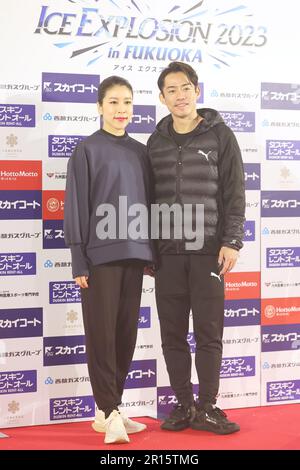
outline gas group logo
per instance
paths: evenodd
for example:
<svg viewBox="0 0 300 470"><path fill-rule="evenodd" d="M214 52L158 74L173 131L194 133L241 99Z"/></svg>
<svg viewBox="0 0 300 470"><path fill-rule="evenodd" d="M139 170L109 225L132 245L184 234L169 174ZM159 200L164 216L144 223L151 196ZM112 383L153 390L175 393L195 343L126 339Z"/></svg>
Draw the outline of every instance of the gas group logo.
<svg viewBox="0 0 300 470"><path fill-rule="evenodd" d="M73 336L49 337L43 337L44 359L44 366L68 365L71 364L82 364L86 363L86 356L85 335L75 335Z"/></svg>
<svg viewBox="0 0 300 470"><path fill-rule="evenodd" d="M300 191L261 191L261 217L300 217Z"/></svg>
<svg viewBox="0 0 300 470"><path fill-rule="evenodd" d="M44 72L42 75L42 102L60 102L83 103L96 103L98 98L98 88L100 81L100 75L73 74L69 73L50 73Z"/></svg>
<svg viewBox="0 0 300 470"><path fill-rule="evenodd" d="M265 325L261 327L262 333L262 352L272 351L295 350L300 349L300 324L289 324L287 325L277 325L265 326Z"/></svg>
<svg viewBox="0 0 300 470"><path fill-rule="evenodd" d="M243 241L246 242L255 241L255 221L253 220L249 220L244 222L244 237Z"/></svg>
<svg viewBox="0 0 300 470"><path fill-rule="evenodd" d="M300 247L278 247L274 248L266 248L266 268L294 268L300 267Z"/></svg>
<svg viewBox="0 0 300 470"><path fill-rule="evenodd" d="M261 307L259 299L240 299L238 300L225 300L224 319L224 327L239 326L260 325L260 319Z"/></svg>
<svg viewBox="0 0 300 470"><path fill-rule="evenodd" d="M79 0L72 0L72 4L65 2L65 7L61 10L45 3L37 13L34 34L49 37L65 56L71 58L81 58L89 65L115 60L118 64L144 61L150 66L177 60L198 65L205 56L207 61L215 70L229 67L238 57L247 56L261 50L267 44L267 28L255 19L255 11L251 10L250 5L240 5L237 1L229 6L217 7L207 0L196 2L190 0L181 5L175 5L173 0L153 3L151 14L146 0L128 2L103 0L100 6L97 0L84 4Z"/></svg>
<svg viewBox="0 0 300 470"><path fill-rule="evenodd" d="M261 300L262 316L262 324L268 325L269 324L293 324L300 323L300 297L295 297L293 298L283 298L263 299Z"/></svg>
<svg viewBox="0 0 300 470"><path fill-rule="evenodd" d="M157 375L157 369L156 358L151 360L144 360L132 361L126 380L125 385L125 389L140 388L156 387Z"/></svg>
<svg viewBox="0 0 300 470"><path fill-rule="evenodd" d="M65 190L55 190L57 191L49 190L43 190L43 220L58 220L56 219L64 220L64 204Z"/></svg>
<svg viewBox="0 0 300 470"><path fill-rule="evenodd" d="M273 109L296 110L300 110L300 84L280 83L266 83L261 83L261 109Z"/></svg>
<svg viewBox="0 0 300 470"><path fill-rule="evenodd" d="M42 190L42 161L19 161L11 161L1 160L0 181L0 190Z"/></svg>
<svg viewBox="0 0 300 470"><path fill-rule="evenodd" d="M266 140L266 156L267 160L287 160L289 161L300 160L300 141L292 140Z"/></svg>
<svg viewBox="0 0 300 470"><path fill-rule="evenodd" d="M245 185L245 189L248 190L260 190L261 174L260 164L258 163L245 163L244 165Z"/></svg>
<svg viewBox="0 0 300 470"><path fill-rule="evenodd" d="M225 279L225 295L226 299L256 299L260 297L260 272L243 272L241 273L230 273L226 274Z"/></svg>
<svg viewBox="0 0 300 470"><path fill-rule="evenodd" d="M0 309L0 338L15 338L36 337L43 336L43 308L19 308L15 309Z"/></svg>
<svg viewBox="0 0 300 470"><path fill-rule="evenodd" d="M42 191L30 190L0 190L0 220L35 219L42 219Z"/></svg>
<svg viewBox="0 0 300 470"><path fill-rule="evenodd" d="M43 249L57 249L66 248L64 237L63 220L43 220Z"/></svg>
<svg viewBox="0 0 300 470"><path fill-rule="evenodd" d="M221 368L220 373L220 378L224 379L227 378L239 378L246 377L255 376L255 356L245 356L241 357L222 358Z"/></svg>
<svg viewBox="0 0 300 470"><path fill-rule="evenodd" d="M8 371L0 372L0 395L4 395L20 393L31 393L37 391L37 370L24 370L22 371Z"/></svg>
<svg viewBox="0 0 300 470"><path fill-rule="evenodd" d="M64 420L84 418L94 418L95 414L95 402L93 396L74 396L72 397L66 397L56 398L50 399L49 405L50 407L50 421Z"/></svg>
<svg viewBox="0 0 300 470"><path fill-rule="evenodd" d="M0 127L35 127L35 105L19 104L0 104Z"/></svg>
<svg viewBox="0 0 300 470"><path fill-rule="evenodd" d="M289 220L285 219L285 223L283 228L281 224L280 226L280 220L279 222L277 218L275 225L273 222L273 226L264 226L261 231L261 233L264 237L269 236L271 236L274 241L274 237L282 237L286 238L288 236L299 236L300 234L300 227L297 218L292 218Z"/></svg>
<svg viewBox="0 0 300 470"><path fill-rule="evenodd" d="M51 158L69 158L72 154L78 143L85 139L87 136L77 135L48 135L48 156Z"/></svg>
<svg viewBox="0 0 300 470"><path fill-rule="evenodd" d="M230 127L233 132L251 132L251 133L255 132L255 112L251 112L229 111L220 111L220 115L221 115L226 125Z"/></svg>
<svg viewBox="0 0 300 470"><path fill-rule="evenodd" d="M151 326L151 307L149 306L145 306L147 307L140 307L138 324L138 328L150 328Z"/></svg>
<svg viewBox="0 0 300 470"><path fill-rule="evenodd" d="M300 400L300 380L295 380L291 379L291 380L267 382L267 402L274 402L291 401Z"/></svg>
<svg viewBox="0 0 300 470"><path fill-rule="evenodd" d="M0 253L0 276L5 276L28 275L36 275L36 253L32 252L27 252L25 253Z"/></svg>
<svg viewBox="0 0 300 470"><path fill-rule="evenodd" d="M49 304L73 303L77 303L81 302L80 287L73 281L55 281L49 283Z"/></svg>

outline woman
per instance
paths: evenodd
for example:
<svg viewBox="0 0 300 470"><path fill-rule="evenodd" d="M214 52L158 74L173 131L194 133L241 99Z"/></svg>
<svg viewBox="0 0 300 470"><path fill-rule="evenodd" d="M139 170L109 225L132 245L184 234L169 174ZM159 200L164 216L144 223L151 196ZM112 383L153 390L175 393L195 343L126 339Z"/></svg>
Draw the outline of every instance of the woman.
<svg viewBox="0 0 300 470"><path fill-rule="evenodd" d="M99 432L105 432L105 443L129 442L128 433L140 432L147 427L143 424L135 422L120 414L118 407L121 403L123 389L135 348L144 266L152 261L152 250L149 237L139 238L128 236L127 214L119 212L120 196L126 199L128 208L134 204L141 204L148 207L149 201L149 169L144 145L129 137L125 130L132 116L133 110L133 91L129 82L121 77L110 76L101 83L98 90L98 110L102 120L102 128L94 133L78 145L68 163L65 206L64 232L66 244L71 248L73 277L81 288L82 308L86 340L87 362L93 394L98 408L93 428Z"/></svg>

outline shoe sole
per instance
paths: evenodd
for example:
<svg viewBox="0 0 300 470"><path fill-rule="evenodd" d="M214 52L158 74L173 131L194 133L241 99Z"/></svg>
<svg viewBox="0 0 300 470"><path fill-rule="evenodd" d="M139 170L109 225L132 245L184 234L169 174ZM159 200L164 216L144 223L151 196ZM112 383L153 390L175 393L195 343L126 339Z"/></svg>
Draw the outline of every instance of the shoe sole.
<svg viewBox="0 0 300 470"><path fill-rule="evenodd" d="M202 426L198 425L196 426L192 424L191 423L190 428L195 430L211 432L215 434L224 435L232 434L236 432L240 431L240 428L235 428L219 430L214 429L210 428L207 426Z"/></svg>
<svg viewBox="0 0 300 470"><path fill-rule="evenodd" d="M185 429L189 428L189 427L188 423L187 425L183 425L175 428L173 426L173 428L165 426L163 425L165 424L163 424L159 427L163 430L175 432L184 430Z"/></svg>
<svg viewBox="0 0 300 470"><path fill-rule="evenodd" d="M131 440L127 439L124 437L125 438L120 438L116 440L110 441L105 441L104 439L104 443L107 444L118 444L129 443L130 441Z"/></svg>
<svg viewBox="0 0 300 470"><path fill-rule="evenodd" d="M104 428L101 424L98 425L97 423L93 422L91 425L94 431L98 433L105 433L105 429ZM127 434L133 434L141 432L145 430L146 428L146 427L139 430L134 431L130 430L132 431L126 429L126 425L125 427Z"/></svg>

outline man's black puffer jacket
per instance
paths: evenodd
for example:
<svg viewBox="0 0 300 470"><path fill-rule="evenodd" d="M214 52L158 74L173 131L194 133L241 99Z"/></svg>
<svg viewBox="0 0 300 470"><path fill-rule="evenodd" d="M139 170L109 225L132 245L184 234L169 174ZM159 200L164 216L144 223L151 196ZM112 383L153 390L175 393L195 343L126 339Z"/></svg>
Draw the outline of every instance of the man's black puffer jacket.
<svg viewBox="0 0 300 470"><path fill-rule="evenodd" d="M230 128L226 125L218 112L212 109L204 108L197 111L203 118L194 135L181 147L176 144L169 131L169 126L172 121L171 114L164 118L158 123L155 131L148 140L148 153L152 167L155 186L155 203L171 205L175 203L180 204L204 204L204 244L202 248L196 251L186 250L186 240L171 239L159 240L158 246L160 254L193 253L217 255L222 246L227 246L239 250L243 245L245 213L245 193L243 164L239 147L236 139Z"/></svg>

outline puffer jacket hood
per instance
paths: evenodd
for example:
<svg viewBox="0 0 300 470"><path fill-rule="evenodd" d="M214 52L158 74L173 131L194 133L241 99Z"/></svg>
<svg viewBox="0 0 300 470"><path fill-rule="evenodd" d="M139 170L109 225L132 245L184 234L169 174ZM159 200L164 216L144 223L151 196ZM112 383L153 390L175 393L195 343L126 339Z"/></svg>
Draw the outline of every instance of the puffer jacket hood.
<svg viewBox="0 0 300 470"><path fill-rule="evenodd" d="M202 117L203 119L201 126L195 129L195 134L201 134L207 131L211 128L221 123L225 124L219 112L213 109L209 108L202 108L197 110L198 115ZM171 114L170 114L160 120L155 129L161 134L169 137L169 125L173 120Z"/></svg>

